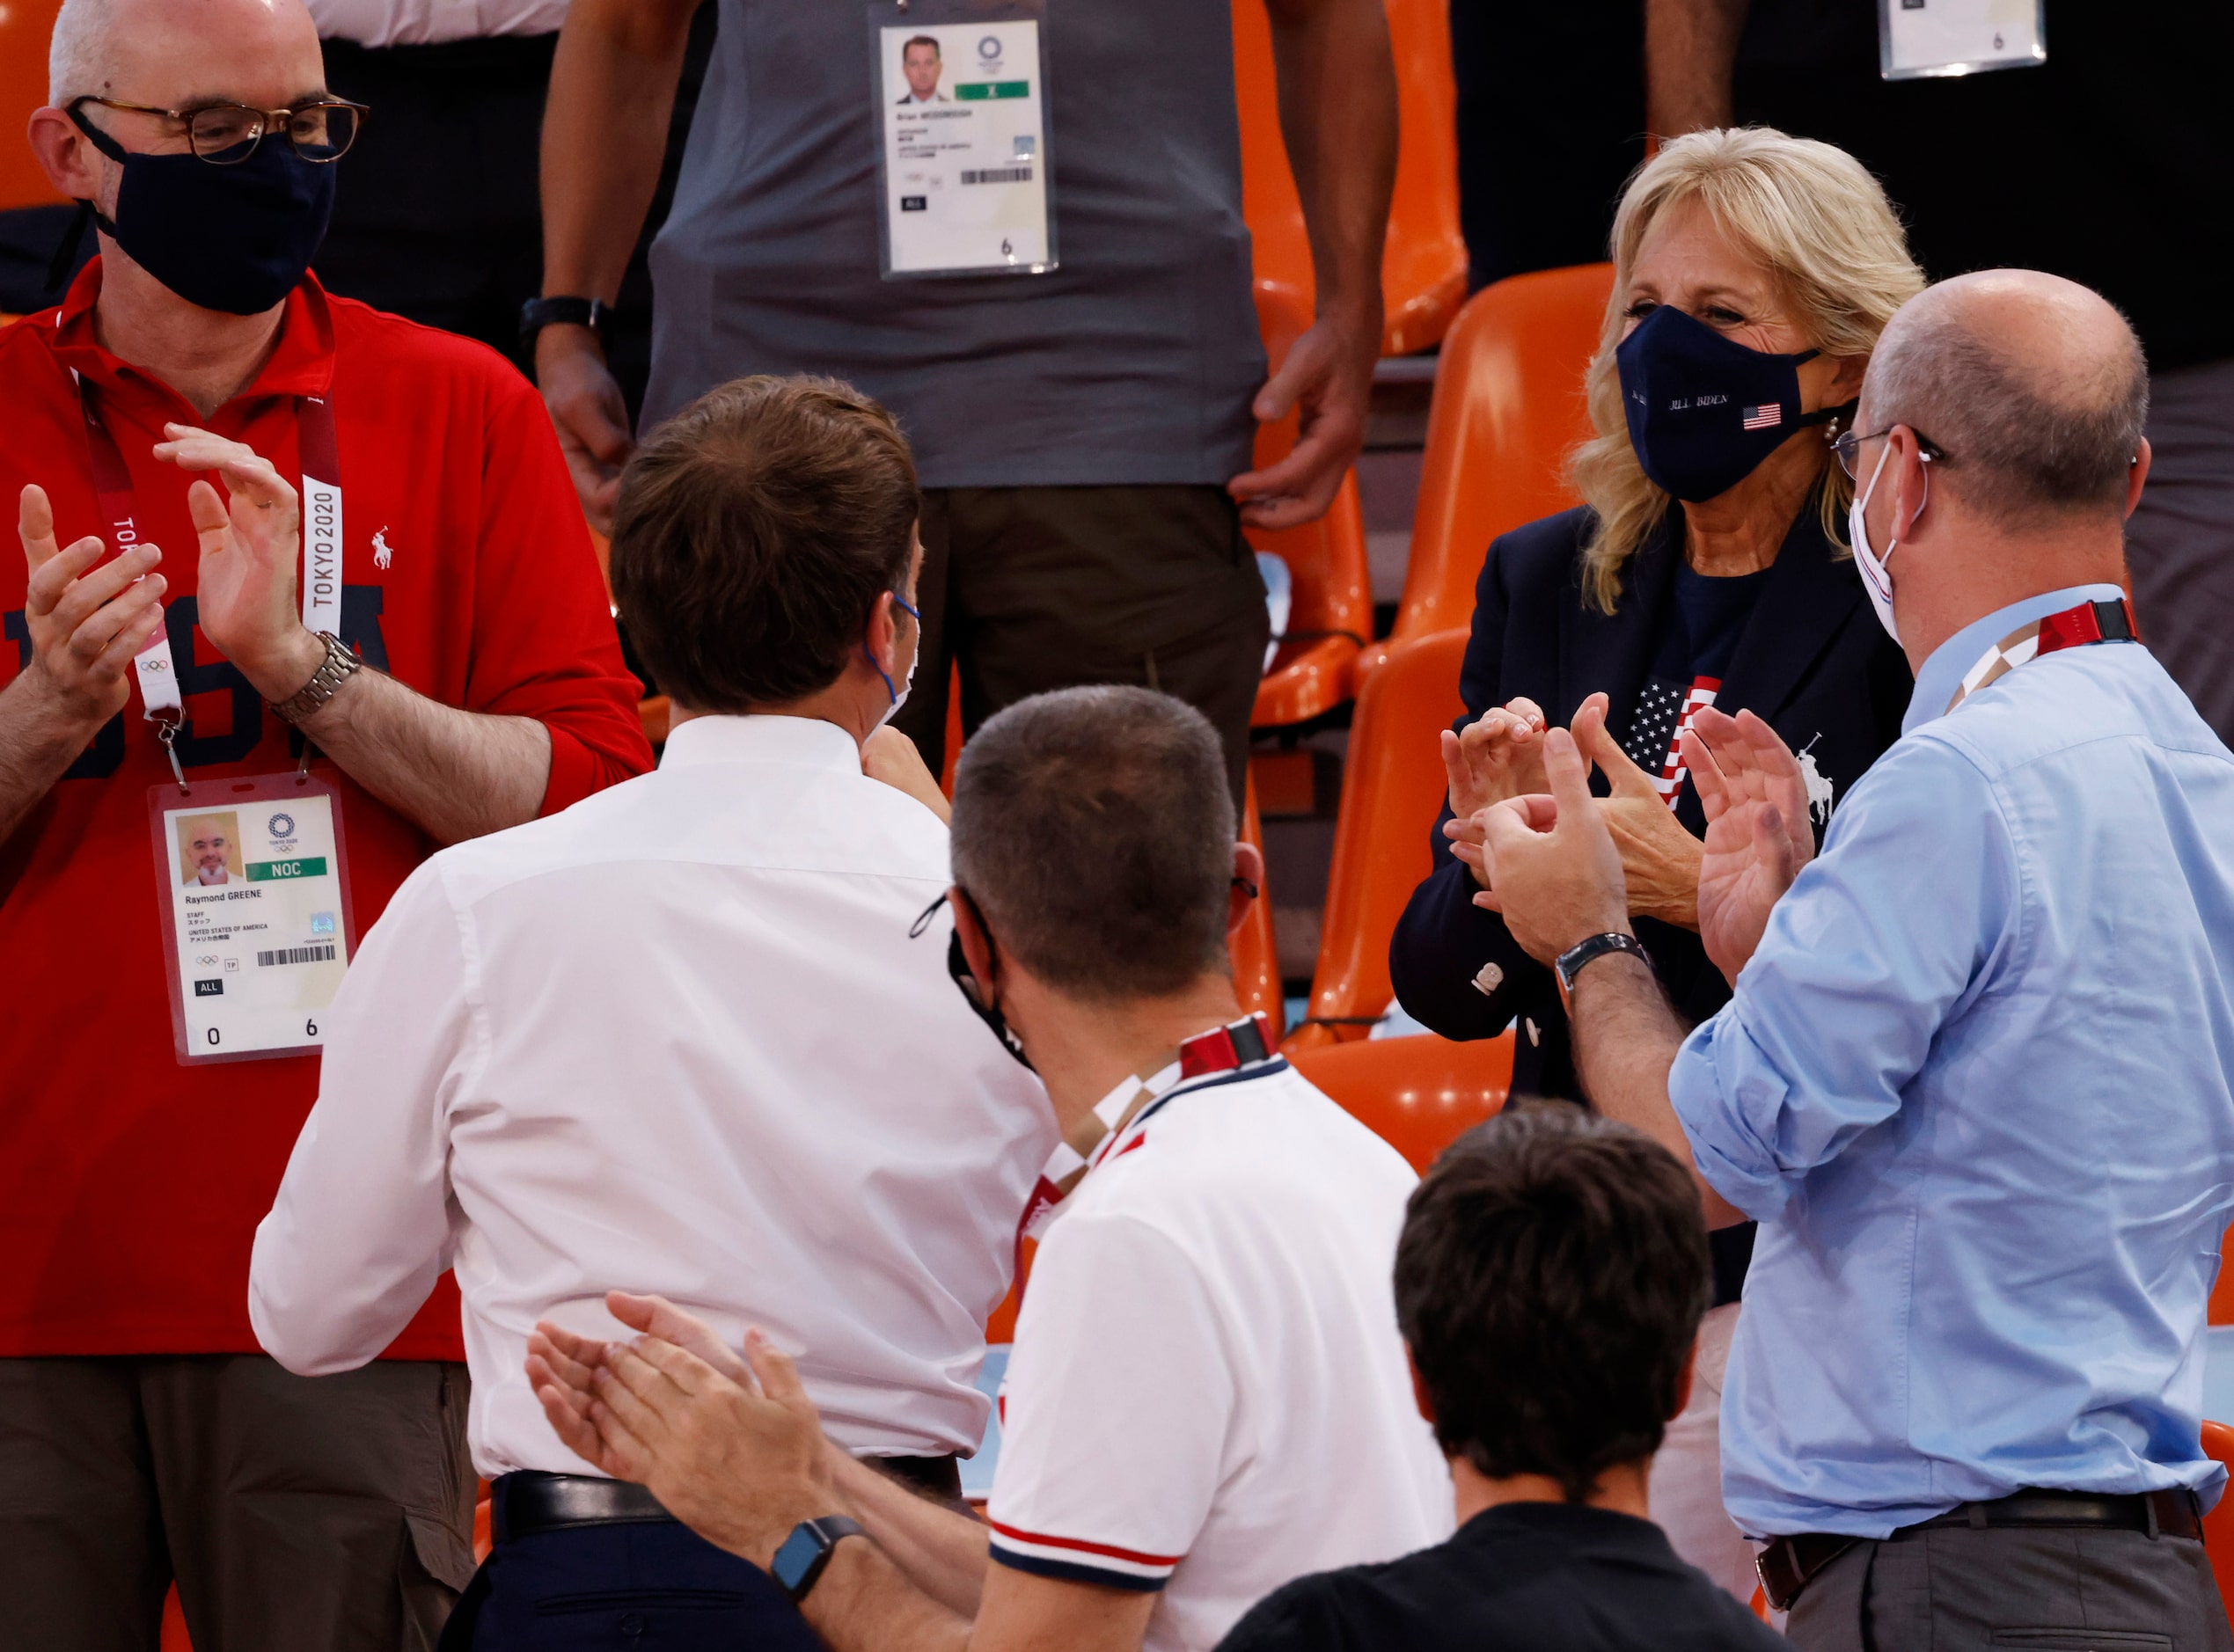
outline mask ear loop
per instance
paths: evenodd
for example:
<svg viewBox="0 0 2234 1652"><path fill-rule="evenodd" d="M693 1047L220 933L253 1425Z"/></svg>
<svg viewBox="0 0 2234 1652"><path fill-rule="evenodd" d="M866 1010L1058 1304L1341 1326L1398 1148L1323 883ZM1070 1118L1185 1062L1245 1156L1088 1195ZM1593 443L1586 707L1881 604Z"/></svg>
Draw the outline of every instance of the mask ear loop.
<svg viewBox="0 0 2234 1652"><path fill-rule="evenodd" d="M864 639L863 652L865 660L875 669L886 686L891 703L897 706L899 700L898 691L888 672L878 663ZM889 593L894 604L908 614L916 622L919 634L921 625L919 611L896 593Z"/></svg>

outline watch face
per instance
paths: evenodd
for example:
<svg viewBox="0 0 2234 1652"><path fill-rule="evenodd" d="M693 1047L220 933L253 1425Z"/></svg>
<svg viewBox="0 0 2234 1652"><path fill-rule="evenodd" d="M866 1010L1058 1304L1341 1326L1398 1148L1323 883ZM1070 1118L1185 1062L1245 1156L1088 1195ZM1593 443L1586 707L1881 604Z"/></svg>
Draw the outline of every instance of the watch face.
<svg viewBox="0 0 2234 1652"><path fill-rule="evenodd" d="M816 1533L804 1524L795 1528L773 1557L770 1570L773 1576L787 1591L795 1591L810 1571L824 1547Z"/></svg>

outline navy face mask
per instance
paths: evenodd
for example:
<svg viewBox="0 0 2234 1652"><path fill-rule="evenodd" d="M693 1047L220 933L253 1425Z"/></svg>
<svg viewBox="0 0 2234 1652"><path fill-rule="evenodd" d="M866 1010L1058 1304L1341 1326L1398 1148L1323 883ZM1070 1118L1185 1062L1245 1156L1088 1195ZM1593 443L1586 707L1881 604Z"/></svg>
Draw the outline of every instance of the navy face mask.
<svg viewBox="0 0 2234 1652"><path fill-rule="evenodd" d="M300 282L326 230L335 194L334 166L303 161L282 135L268 135L243 163L213 165L188 152L156 155L128 151L72 109L70 116L96 148L124 168L114 223L85 202L93 222L150 275L187 301L208 309L240 315L258 314L277 304Z"/></svg>
<svg viewBox="0 0 2234 1652"><path fill-rule="evenodd" d="M1744 479L1796 429L1830 421L1841 410L1833 407L1802 414L1797 368L1820 353L1814 349L1791 355L1749 349L1671 306L1655 308L1617 348L1616 360L1629 431L1641 466L1652 482L1681 501L1697 503L1717 497Z"/></svg>

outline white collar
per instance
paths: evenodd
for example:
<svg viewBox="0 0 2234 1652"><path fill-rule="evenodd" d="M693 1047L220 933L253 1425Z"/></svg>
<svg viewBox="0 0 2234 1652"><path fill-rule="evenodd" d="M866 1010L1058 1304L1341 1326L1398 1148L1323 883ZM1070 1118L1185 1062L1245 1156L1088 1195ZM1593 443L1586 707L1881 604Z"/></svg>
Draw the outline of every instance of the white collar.
<svg viewBox="0 0 2234 1652"><path fill-rule="evenodd" d="M719 764L780 764L861 773L860 745L843 727L822 719L767 714L748 715L709 714L691 718L671 728L659 764L663 770Z"/></svg>

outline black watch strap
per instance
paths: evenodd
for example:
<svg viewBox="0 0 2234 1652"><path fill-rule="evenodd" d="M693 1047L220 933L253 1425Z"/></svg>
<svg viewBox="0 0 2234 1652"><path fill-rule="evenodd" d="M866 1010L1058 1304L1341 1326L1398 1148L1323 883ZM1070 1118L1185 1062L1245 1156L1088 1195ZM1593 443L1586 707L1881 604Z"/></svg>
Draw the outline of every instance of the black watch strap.
<svg viewBox="0 0 2234 1652"><path fill-rule="evenodd" d="M538 334L546 326L556 324L568 324L587 326L597 332L602 342L607 338L614 309L597 298L563 296L531 298L523 304L519 329L524 347L531 352Z"/></svg>
<svg viewBox="0 0 2234 1652"><path fill-rule="evenodd" d="M1564 1004L1571 994L1576 976L1590 962L1612 952L1625 952L1634 955L1651 968L1650 955L1634 936L1620 932L1607 932L1591 936L1556 957L1553 965Z"/></svg>
<svg viewBox="0 0 2234 1652"><path fill-rule="evenodd" d="M836 1545L846 1537L864 1535L861 1524L847 1517L832 1515L802 1522L795 1527L772 1559L769 1573L787 1592L795 1605L803 1601L827 1567Z"/></svg>

